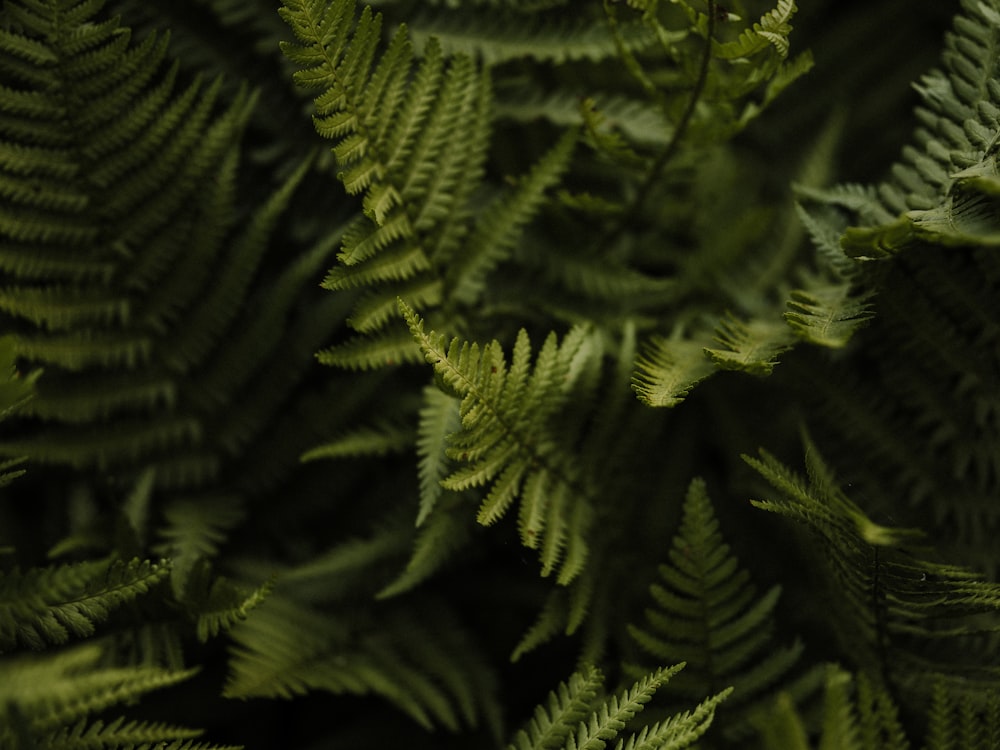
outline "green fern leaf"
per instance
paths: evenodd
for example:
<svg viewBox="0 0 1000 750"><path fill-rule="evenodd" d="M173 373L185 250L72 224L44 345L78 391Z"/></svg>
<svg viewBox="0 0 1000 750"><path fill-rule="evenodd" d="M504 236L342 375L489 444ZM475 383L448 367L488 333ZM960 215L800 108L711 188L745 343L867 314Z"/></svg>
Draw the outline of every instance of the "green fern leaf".
<svg viewBox="0 0 1000 750"><path fill-rule="evenodd" d="M157 722L127 721L123 716L108 722L98 720L91 722L83 720L50 735L42 743L43 747L65 750L127 746L131 747L147 743L158 743L158 747L172 740L189 740L200 736L203 732ZM224 750L217 746L212 746L217 750Z"/></svg>
<svg viewBox="0 0 1000 750"><path fill-rule="evenodd" d="M794 0L778 0L775 8L762 15L759 21L754 23L752 28L744 30L736 41L715 45L714 53L721 58L729 60L751 57L773 45L781 59L787 57L789 52L789 34L792 28L789 22L797 10Z"/></svg>
<svg viewBox="0 0 1000 750"><path fill-rule="evenodd" d="M559 581L566 584L581 571L587 554L586 532L589 522L589 500L571 466L561 460L548 424L568 402L574 389L571 366L576 357L586 357L587 334L582 328L569 332L561 346L551 334L539 352L533 372L530 365L531 349L526 331L518 336L509 368L498 341L484 347L455 339L449 344L442 334L423 332L423 321L401 300L400 309L427 362L431 364L443 390L461 399L460 413L463 430L452 437L448 455L464 464L442 481L445 489L460 490L485 486L490 487L477 515L480 523L488 526L502 517L518 497L521 501L518 526L523 545L540 551L543 576L559 569Z"/></svg>
<svg viewBox="0 0 1000 750"><path fill-rule="evenodd" d="M939 649L945 641L953 650L947 672L970 679L995 680L993 665L982 665L972 647L962 642L978 630L972 615L993 612L1000 608L1000 587L959 566L930 562L921 546L923 535L919 530L889 527L874 522L844 493L810 441L806 440L807 481L762 450L760 458L744 458L779 491L779 499L753 502L754 506L783 515L807 526L817 536L827 556L822 568L842 605L830 608L837 620L839 636L849 639L849 648L860 665L881 670L884 676L907 665L923 665L927 649Z"/></svg>
<svg viewBox="0 0 1000 750"><path fill-rule="evenodd" d="M48 644L64 644L72 637L87 637L94 633L96 624L106 620L112 611L149 591L169 575L170 567L165 561L154 562L135 559L129 562L105 560L31 569L23 573L16 569L7 573L0 573L0 652L10 650L19 645L41 650Z"/></svg>
<svg viewBox="0 0 1000 750"><path fill-rule="evenodd" d="M507 194L484 211L468 241L469 251L455 258L455 262L449 267L446 285L452 298L469 305L474 305L483 292L487 274L513 250L525 227L539 210L546 190L558 183L568 166L578 138L577 130L572 129L565 132L556 143L518 184L514 191Z"/></svg>
<svg viewBox="0 0 1000 750"><path fill-rule="evenodd" d="M420 505L416 523L418 527L429 517L445 489L440 485L449 472L450 461L447 455L448 438L459 430L461 425L459 403L456 399L436 388L429 387L424 390L424 405L420 413L419 435L417 444L420 460L418 468L420 483Z"/></svg>
<svg viewBox="0 0 1000 750"><path fill-rule="evenodd" d="M378 286L373 296L365 297L351 317L352 326L366 333L378 333L396 312L394 297L404 294L415 303L436 304L441 296L434 268L456 249L467 231L470 198L479 181L486 152L490 101L488 80L477 72L470 57L458 54L446 61L439 42L429 38L417 65L406 27L397 30L384 53L378 54L382 14L374 14L368 6L356 17L354 1L287 2L280 12L300 42L282 42L282 50L299 68L295 80L303 87L324 89L316 99L315 125L319 134L334 141L333 152L342 170L339 175L348 194L363 194L363 212L344 233L339 266L331 270L323 285L330 289ZM324 360L336 364L341 358L332 355Z"/></svg>
<svg viewBox="0 0 1000 750"><path fill-rule="evenodd" d="M378 427L364 427L308 451L301 457L304 462L326 459L367 456L382 456L393 453L401 453L413 445L413 437L410 430L403 427L386 424Z"/></svg>
<svg viewBox="0 0 1000 750"><path fill-rule="evenodd" d="M239 585L221 576L212 576L211 568L207 561L202 561L192 572L187 581L184 593L184 604L196 618L196 636L203 643L223 632L230 630L236 623L246 618L250 612L269 596L273 587L273 579L255 588Z"/></svg>
<svg viewBox="0 0 1000 750"><path fill-rule="evenodd" d="M803 650L800 643L780 647L774 643L774 612L781 589L775 586L759 598L747 572L740 568L723 539L703 480L693 480L687 492L681 525L670 552L671 564L660 566L660 581L649 590L656 607L647 610L645 627L629 626L629 633L643 651L660 663L669 663L684 654L687 668L665 688L668 693L688 699L701 696L718 685L734 686L733 707L727 706L726 733L732 736L747 732L751 718L770 700L777 685L801 699L812 686L809 674L796 681L791 675ZM645 671L641 666L628 666L633 675Z"/></svg>
<svg viewBox="0 0 1000 750"><path fill-rule="evenodd" d="M176 498L163 509L165 524L157 531L161 541L153 547L161 554L168 555L172 562L171 584L178 598L182 597L190 576L200 561L212 559L217 553L229 530L236 526L244 517L244 510L237 498L218 495L204 495L200 497Z"/></svg>
<svg viewBox="0 0 1000 750"><path fill-rule="evenodd" d="M515 750L562 748L573 731L590 714L592 704L602 686L602 675L596 668L588 667L573 674L567 682L561 683L554 691L550 692L546 703L538 706L525 728L518 731L508 749Z"/></svg>
<svg viewBox="0 0 1000 750"><path fill-rule="evenodd" d="M13 740L17 725L24 726L32 737L43 737L49 733L56 733L88 716L151 691L175 685L191 677L196 670L170 670L153 667L107 667L100 665L103 654L99 646L79 646L53 655L10 658L4 660L5 679L0 684L0 743L8 746Z"/></svg>
<svg viewBox="0 0 1000 750"><path fill-rule="evenodd" d="M933 690L925 742L922 750L985 750L995 745L997 728L996 717L1000 711L1000 697L995 690L987 692L986 695L970 696L962 684L940 678L935 681Z"/></svg>
<svg viewBox="0 0 1000 750"><path fill-rule="evenodd" d="M777 363L777 356L792 347L794 339L787 327L779 321L771 322L756 318L746 323L729 314L716 327L716 341L725 348L706 348L705 355L720 369L741 371L756 375L769 375Z"/></svg>
<svg viewBox="0 0 1000 750"><path fill-rule="evenodd" d="M603 680L600 672L592 667L584 667L549 695L547 703L536 707L534 716L527 726L516 734L506 750L601 750L620 735L651 699L658 689L669 682L685 665L680 664L673 667L660 668L638 680L631 688L605 698L593 707ZM636 734L618 740L617 748L652 750L687 747L704 734L713 720L715 709L730 691L726 690L704 701L693 710L678 714L665 721L641 727Z"/></svg>
<svg viewBox="0 0 1000 750"><path fill-rule="evenodd" d="M423 520L417 534L412 554L401 574L377 594L381 599L399 595L412 589L440 570L457 552L465 547L473 538L471 525L460 512L465 508L453 507L458 503L449 503L444 507L440 507Z"/></svg>
<svg viewBox="0 0 1000 750"><path fill-rule="evenodd" d="M376 694L391 702L427 729L437 723L456 731L464 720L473 724L490 698L488 671L478 660L470 659L471 644L458 660L448 641L465 642L457 626L441 609L429 608L416 617L402 609L384 610L378 621L383 625L366 635L363 628L354 632L343 619L326 616L317 609L274 595L257 609L252 617L234 627L232 635L237 645L230 661L231 672L224 695L235 698L270 697L288 698L318 689L337 694Z"/></svg>
<svg viewBox="0 0 1000 750"><path fill-rule="evenodd" d="M716 367L705 355L706 347L694 340L659 337L653 337L644 344L642 352L636 361L636 373L633 379L633 387L640 400L650 406L659 407L672 407L682 402L695 385L716 372Z"/></svg>
<svg viewBox="0 0 1000 750"><path fill-rule="evenodd" d="M793 290L787 303L788 311L784 313L785 320L797 335L810 343L830 348L844 348L856 331L867 323L874 315L869 294L855 295L850 283L810 286L810 288Z"/></svg>
<svg viewBox="0 0 1000 750"><path fill-rule="evenodd" d="M593 14L571 17L563 15L546 16L539 13L512 13L508 11L461 10L446 12L430 12L425 9L414 17L409 25L416 40L437 38L450 54L462 53L481 59L485 65L496 65L515 60L531 59L552 64L581 60L599 61L614 57L618 49L602 18ZM648 27L638 21L621 25L621 34L629 49L640 51L655 44L655 38Z"/></svg>

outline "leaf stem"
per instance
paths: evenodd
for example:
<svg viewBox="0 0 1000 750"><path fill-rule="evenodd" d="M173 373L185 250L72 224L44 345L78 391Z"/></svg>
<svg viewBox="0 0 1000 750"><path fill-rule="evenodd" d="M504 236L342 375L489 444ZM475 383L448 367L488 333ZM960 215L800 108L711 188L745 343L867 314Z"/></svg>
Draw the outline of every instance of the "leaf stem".
<svg viewBox="0 0 1000 750"><path fill-rule="evenodd" d="M689 127L698 103L704 91L707 81L718 8L716 0L707 0L708 9L705 41L697 78L684 111L668 143L657 157L640 186L637 194L630 207L623 214L612 230L603 237L602 246L606 246L619 237L640 215L647 199L666 166L676 154L685 133Z"/></svg>

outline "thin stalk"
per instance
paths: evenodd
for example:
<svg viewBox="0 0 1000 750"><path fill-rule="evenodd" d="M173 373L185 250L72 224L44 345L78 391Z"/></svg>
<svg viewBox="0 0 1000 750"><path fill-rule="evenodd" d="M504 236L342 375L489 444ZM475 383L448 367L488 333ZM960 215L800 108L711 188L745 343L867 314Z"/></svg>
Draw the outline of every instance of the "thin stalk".
<svg viewBox="0 0 1000 750"><path fill-rule="evenodd" d="M607 246L621 235L641 213L645 203L666 166L676 154L682 139L692 120L697 105L704 91L707 80L718 10L716 0L708 0L708 25L698 75L684 111L668 143L660 153L647 173L630 208L624 213L614 227L603 237L602 246Z"/></svg>

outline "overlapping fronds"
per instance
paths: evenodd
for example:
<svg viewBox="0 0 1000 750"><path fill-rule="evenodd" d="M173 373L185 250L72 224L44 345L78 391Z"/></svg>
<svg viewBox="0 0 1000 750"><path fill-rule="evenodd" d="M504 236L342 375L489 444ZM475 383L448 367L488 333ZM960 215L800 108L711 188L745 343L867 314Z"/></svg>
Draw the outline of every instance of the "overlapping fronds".
<svg viewBox="0 0 1000 750"><path fill-rule="evenodd" d="M457 731L463 726L473 726L484 719L494 723L490 669L474 656L473 644L444 606L429 606L418 613L395 605L372 611L360 610L357 603L343 603L353 610L349 618L276 593L231 632L235 642L225 694L233 698L276 697L287 698L318 690L337 694L376 695L390 702L426 728L441 726Z"/></svg>
<svg viewBox="0 0 1000 750"><path fill-rule="evenodd" d="M257 587L241 585L223 576L214 575L209 564L203 560L187 580L182 603L195 620L197 637L200 641L205 642L232 628L237 623L246 619L249 613L269 596L273 587L273 580L269 580Z"/></svg>
<svg viewBox="0 0 1000 750"><path fill-rule="evenodd" d="M775 643L775 609L782 589L776 585L760 596L750 578L725 543L703 480L692 481L684 503L684 515L670 552L670 563L659 567L659 581L650 587L651 607L647 609L643 626L630 626L629 632L641 651L643 662L669 663L683 656L687 665L684 671L665 688L666 693L686 699L698 697L726 685L734 687L734 694L723 709L727 717L726 733L732 736L749 733L749 722L769 704L779 689L800 698L815 685L816 679L792 679L804 647L799 641L785 646ZM643 666L628 665L631 673L643 671Z"/></svg>
<svg viewBox="0 0 1000 750"><path fill-rule="evenodd" d="M717 707L731 693L728 689L702 701L694 709L677 714L664 721L636 726L634 720L658 690L669 682L685 665L679 664L672 667L659 668L644 676L621 693L599 698L603 677L596 668L586 667L575 673L550 694L547 703L539 706L527 726L516 734L507 750L541 750L549 748L559 750L601 750L617 739L616 748L629 750L689 747L706 732L712 723ZM628 725L627 736L622 736Z"/></svg>
<svg viewBox="0 0 1000 750"><path fill-rule="evenodd" d="M778 356L792 347L797 339L791 327L780 319L754 318L744 321L729 313L719 320L710 338L703 333L694 335L690 338L670 337L653 337L648 340L636 361L636 370L633 380L633 387L641 401L651 406L676 406L687 396L695 385L719 370L733 370L759 376L769 375L778 362Z"/></svg>
<svg viewBox="0 0 1000 750"><path fill-rule="evenodd" d="M890 215L876 224L858 216L859 225L845 232L842 245L849 254L863 258L885 258L911 248L927 244L995 247L1000 240L1000 228L996 221L997 171L995 162L997 121L1000 116L1000 84L997 79L999 6L994 2L963 1L952 31L946 38L941 68L926 75L916 87L922 99L916 113L919 123L913 137L913 144L905 147L889 178L882 182L870 202Z"/></svg>
<svg viewBox="0 0 1000 750"><path fill-rule="evenodd" d="M562 683L554 690L550 692L546 703L536 707L533 715L524 728L518 731L510 747L520 750L524 748L538 748L561 747L581 721L585 720L591 712L594 701L602 687L603 679L599 670L592 667L572 673L568 681Z"/></svg>
<svg viewBox="0 0 1000 750"><path fill-rule="evenodd" d="M194 741L201 731L159 722L93 718L119 704L133 700L146 693L178 684L191 677L195 670L171 670L154 667L110 667L103 664L104 655L98 646L89 645L45 656L34 655L8 659L3 662L4 679L0 683L0 746L71 750L84 750L88 748L169 748L173 750L235 750L239 749Z"/></svg>
<svg viewBox="0 0 1000 750"><path fill-rule="evenodd" d="M807 478L799 475L762 450L760 458L744 457L778 492L778 498L752 501L755 506L790 518L805 525L821 544L822 571L838 604L830 608L836 631L859 666L872 670L888 683L909 669L924 670L933 658L940 661L942 648L947 648L950 657L942 671L987 684L997 684L1000 673L995 665L981 662L971 637L990 625L1000 607L1000 586L965 568L931 561L918 530L886 526L873 521L840 487L810 441L806 440ZM976 615L987 616L985 623L976 619Z"/></svg>
<svg viewBox="0 0 1000 750"><path fill-rule="evenodd" d="M302 299L303 267L295 262L267 295L257 274L269 247L268 239L310 164L303 161L249 220L241 223L237 194L240 139L255 99L244 90L223 104L220 82L195 77L181 89L177 66L169 61L165 36L152 34L137 43L118 19L102 20L102 3L9 3L5 7L7 23L0 35L0 82L6 92L0 111L0 188L7 199L0 213L0 265L7 273L0 306L15 331L15 353L30 365L47 367L22 430L3 441L3 452L83 469L113 469L127 482L152 463L158 487L200 484L217 476L223 458L204 442L218 437L225 447L259 437L267 421L329 328L317 332L267 389L273 400L245 399L238 423L230 417L209 439L206 429L245 383L260 375L261 332L256 316L283 331L291 306ZM245 316L241 303L258 296L255 315ZM234 333L242 329L257 334L253 347Z"/></svg>
<svg viewBox="0 0 1000 750"><path fill-rule="evenodd" d="M700 81L696 84L695 97L700 97L702 86L713 92L712 104L706 107L714 121L713 126L705 129L702 138L723 139L737 132L762 113L788 86L807 72L812 66L811 54L805 53L789 61L791 20L798 8L793 0L778 0L775 8L761 16L760 20L748 26L737 16L730 14L720 5L709 3L708 8L683 1L678 3L688 17L689 31L664 27L658 3L643 1L628 3L642 14L642 22L647 25L668 59L680 57L681 44L688 35L704 39L709 46L700 70L693 73ZM617 14L609 2L604 4L619 44L619 54L623 56L630 70L654 98L664 102L661 93L655 93L652 76L629 50L622 36ZM696 115L699 119L707 115L708 111Z"/></svg>
<svg viewBox="0 0 1000 750"><path fill-rule="evenodd" d="M821 723L816 745L810 742L804 721L787 697L777 701L771 713L758 721L763 750L803 750L836 748L840 750L909 750L915 746L926 750L985 750L996 746L998 739L997 696L990 693L983 702L969 701L960 685L926 675L927 681L933 684L932 697L923 724L923 742L913 742L903 730L899 708L886 688L862 673L854 675L832 665L827 668L825 695Z"/></svg>
<svg viewBox="0 0 1000 750"><path fill-rule="evenodd" d="M787 696L782 696L775 704L772 713L760 717L758 725L764 750L809 750L813 747L823 750L910 750L911 746L901 726L898 707L885 687L860 674L855 677L834 665L826 669L825 692L818 744L813 745L809 740L804 722Z"/></svg>
<svg viewBox="0 0 1000 750"><path fill-rule="evenodd" d="M560 583L568 583L581 571L587 557L587 536L593 501L567 454L559 450L560 435L555 431L561 411L571 402L582 365L591 354L593 346L584 328L573 329L560 344L554 334L547 338L532 367L531 343L526 332L519 333L509 365L498 341L482 347L455 338L449 343L443 334L424 331L423 320L401 300L400 309L427 362L432 365L439 385L444 391L459 399L462 430L450 437L446 455L462 464L441 481L444 488L457 491L481 487L489 488L477 515L479 522L488 526L503 517L514 503L520 499L519 532L523 545L539 550L543 576L557 571Z"/></svg>
<svg viewBox="0 0 1000 750"><path fill-rule="evenodd" d="M341 264L330 271L323 285L334 290L367 287L371 289L356 306L350 320L352 327L368 335L376 334L396 312L394 299L401 294L425 306L440 302L440 271L434 269L454 253L468 231L469 201L481 178L489 130L490 84L466 54L446 58L437 40L428 40L418 65L406 27L399 28L384 51L380 52L382 17L366 7L357 15L354 0L286 2L280 12L295 34L298 41L282 43L283 52L298 68L294 80L304 88L322 90L315 100L315 126L320 135L331 140L346 193L363 196L362 211L345 233L339 257Z"/></svg>

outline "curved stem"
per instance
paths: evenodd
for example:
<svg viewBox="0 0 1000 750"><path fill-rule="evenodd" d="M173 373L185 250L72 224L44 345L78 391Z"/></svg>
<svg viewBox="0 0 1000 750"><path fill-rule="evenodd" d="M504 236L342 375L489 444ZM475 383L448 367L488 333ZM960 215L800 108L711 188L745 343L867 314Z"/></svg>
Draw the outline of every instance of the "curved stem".
<svg viewBox="0 0 1000 750"><path fill-rule="evenodd" d="M706 37L697 78L684 111L668 143L657 157L640 186L637 195L629 209L623 214L612 230L603 237L602 245L606 245L614 240L639 216L648 197L666 166L675 155L683 137L691 122L697 105L704 91L707 80L718 8L716 0L707 0L708 8Z"/></svg>

